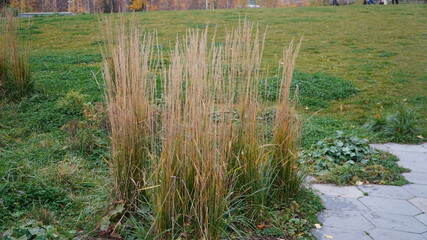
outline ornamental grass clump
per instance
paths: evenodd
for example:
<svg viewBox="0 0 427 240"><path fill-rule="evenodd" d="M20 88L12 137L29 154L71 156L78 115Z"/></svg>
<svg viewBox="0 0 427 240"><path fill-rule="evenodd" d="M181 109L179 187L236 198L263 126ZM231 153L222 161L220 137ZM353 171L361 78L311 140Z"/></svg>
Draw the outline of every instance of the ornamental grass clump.
<svg viewBox="0 0 427 240"><path fill-rule="evenodd" d="M178 41L168 54L168 61L164 61L158 46L156 34L144 33L136 23L131 23L128 28L121 17L120 23L114 28L111 19L104 22L107 44L104 49L104 77L108 116L111 127L111 155L110 165L115 187L115 200L126 203L127 209L147 209L152 223L142 232L168 239L187 237L198 239L220 239L230 229L238 228L229 225L227 219L234 214L248 213L253 215L257 208L291 198L300 190L302 178L295 161L298 154L298 119L288 99L293 68L300 44L296 48L291 44L285 53L282 79L273 136L268 137L269 122L261 117L267 106L259 96L258 82L264 78L261 69L261 64L265 33L260 39L257 27L247 21L240 22L238 26L227 33L224 45L211 44L216 39L208 40L208 30L188 30L183 41Z"/></svg>
<svg viewBox="0 0 427 240"><path fill-rule="evenodd" d="M126 26L123 22L114 28L111 21L107 19L104 26L109 31L103 31L108 42L104 50L104 66L105 96L108 109L107 113L111 128L111 160L110 164L114 178L115 194L116 200L126 202L135 206L141 201L147 201L147 195L145 189L149 184L149 175L151 171L153 156L155 149L156 108L152 104L155 88L156 69L158 65L149 60L153 59L158 53L152 49L156 41L156 35L146 33L141 40L141 27L136 23L131 23L128 34Z"/></svg>
<svg viewBox="0 0 427 240"><path fill-rule="evenodd" d="M297 159L299 155L299 141L300 123L294 108L290 102L290 91L293 72L296 60L301 45L301 41L294 50L293 40L284 52L283 56L281 72L281 83L278 92L277 106L279 106L275 116L272 143L273 145L273 153L270 165L274 174L274 182L275 186L278 191L277 193L280 199L285 200L291 198L297 194L303 184L305 176L303 172L297 167Z"/></svg>
<svg viewBox="0 0 427 240"><path fill-rule="evenodd" d="M0 98L7 98L13 100L18 100L27 95L31 91L32 85L30 79L30 71L27 57L22 50L18 43L17 32L18 23L13 11L4 7L0 14Z"/></svg>

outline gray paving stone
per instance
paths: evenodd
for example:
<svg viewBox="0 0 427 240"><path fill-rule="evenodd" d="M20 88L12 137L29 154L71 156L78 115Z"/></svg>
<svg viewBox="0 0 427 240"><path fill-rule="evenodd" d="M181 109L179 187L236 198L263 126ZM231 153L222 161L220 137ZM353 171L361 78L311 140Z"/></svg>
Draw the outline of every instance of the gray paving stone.
<svg viewBox="0 0 427 240"><path fill-rule="evenodd" d="M343 229L328 227L324 227L320 229L314 229L313 232L316 237L320 240L329 239L331 239L326 236L332 236L334 240L372 240L372 238L367 235L366 232L353 230Z"/></svg>
<svg viewBox="0 0 427 240"><path fill-rule="evenodd" d="M422 198L416 197L418 198L413 198L409 200L409 202L419 209L425 213L427 213L427 198Z"/></svg>
<svg viewBox="0 0 427 240"><path fill-rule="evenodd" d="M422 173L410 172L408 173L404 173L402 174L406 179L412 183L417 184L427 185L427 173Z"/></svg>
<svg viewBox="0 0 427 240"><path fill-rule="evenodd" d="M335 185L331 184L313 184L312 187L321 193L332 196L337 196L353 198L358 198L363 196L363 194L357 187L353 186L349 186L339 187Z"/></svg>
<svg viewBox="0 0 427 240"><path fill-rule="evenodd" d="M406 200L396 199L378 197L374 197L368 196L370 197L364 197L358 200L360 201L366 206L374 212L383 213L397 214L402 215L414 216L421 213L421 210L420 210Z"/></svg>
<svg viewBox="0 0 427 240"><path fill-rule="evenodd" d="M427 148L427 142L423 143L425 144L421 144L422 147Z"/></svg>
<svg viewBox="0 0 427 240"><path fill-rule="evenodd" d="M423 238L426 238L427 240L427 232L421 235L425 237Z"/></svg>
<svg viewBox="0 0 427 240"><path fill-rule="evenodd" d="M409 199L415 196L401 187L397 186L376 185L363 185L358 187L361 191L366 192L371 196L400 199Z"/></svg>
<svg viewBox="0 0 427 240"><path fill-rule="evenodd" d="M383 229L375 228L377 229L369 230L368 232L371 238L375 240L424 240L424 237L420 234L410 233L404 232L394 231Z"/></svg>
<svg viewBox="0 0 427 240"><path fill-rule="evenodd" d="M387 147L392 151L396 151L413 152L427 152L427 149L421 145L411 145L403 144L391 143L387 143L383 145Z"/></svg>
<svg viewBox="0 0 427 240"><path fill-rule="evenodd" d="M427 173L427 153L423 153L409 152L394 151L393 154L397 156L400 159L398 163L400 166L411 169L413 171L411 172L416 172Z"/></svg>
<svg viewBox="0 0 427 240"><path fill-rule="evenodd" d="M362 213L363 212L370 212L371 210L369 209L364 205L357 199L353 198L346 198L335 196L322 195L321 198L323 200L324 206L327 210L334 211L357 211Z"/></svg>
<svg viewBox="0 0 427 240"><path fill-rule="evenodd" d="M415 216L417 219L425 225L427 225L427 214L425 213Z"/></svg>
<svg viewBox="0 0 427 240"><path fill-rule="evenodd" d="M427 198L427 185L411 184L403 186L403 188L413 194L414 196L419 197Z"/></svg>
<svg viewBox="0 0 427 240"><path fill-rule="evenodd" d="M389 230L400 231L415 233L423 233L427 231L427 226L423 224L413 216L407 216L394 214L376 213L370 212L372 213L365 213L362 215L378 228L387 229Z"/></svg>
<svg viewBox="0 0 427 240"><path fill-rule="evenodd" d="M391 150L389 147L383 144L368 144L373 148L374 148L378 150L387 151L385 152L390 152Z"/></svg>
<svg viewBox="0 0 427 240"><path fill-rule="evenodd" d="M356 212L344 211L340 212L332 211L325 211L319 214L319 219L323 226L333 227L345 229L357 230L361 230L365 231L366 230L372 229L376 226L373 225L367 220L362 216L360 212Z"/></svg>

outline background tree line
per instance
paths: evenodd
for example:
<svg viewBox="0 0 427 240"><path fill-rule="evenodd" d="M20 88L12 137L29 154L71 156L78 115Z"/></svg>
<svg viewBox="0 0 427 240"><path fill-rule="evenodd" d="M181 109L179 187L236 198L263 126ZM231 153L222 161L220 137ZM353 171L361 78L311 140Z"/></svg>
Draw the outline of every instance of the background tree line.
<svg viewBox="0 0 427 240"><path fill-rule="evenodd" d="M7 6L18 8L21 12L41 12L70 11L76 13L102 13L128 11L145 11L168 10L212 9L237 8L247 7L249 5L263 7L279 7L290 6L313 5L320 5L327 4L327 0L0 0L0 7Z"/></svg>

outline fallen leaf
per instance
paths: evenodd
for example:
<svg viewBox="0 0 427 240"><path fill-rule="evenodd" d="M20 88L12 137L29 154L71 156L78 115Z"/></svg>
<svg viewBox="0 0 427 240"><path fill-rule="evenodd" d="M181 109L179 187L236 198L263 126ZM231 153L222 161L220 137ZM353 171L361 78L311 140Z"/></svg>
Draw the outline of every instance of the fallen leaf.
<svg viewBox="0 0 427 240"><path fill-rule="evenodd" d="M318 229L322 228L321 224L316 223L316 224L313 225Z"/></svg>
<svg viewBox="0 0 427 240"><path fill-rule="evenodd" d="M362 181L356 181L356 185L360 186L364 184L363 183Z"/></svg>
<svg viewBox="0 0 427 240"><path fill-rule="evenodd" d="M348 196L344 195L340 195L339 197L346 198Z"/></svg>
<svg viewBox="0 0 427 240"><path fill-rule="evenodd" d="M266 225L262 224L259 224L255 226L259 229L263 229L266 228Z"/></svg>
<svg viewBox="0 0 427 240"><path fill-rule="evenodd" d="M417 135L417 138L422 139L423 139L425 138L421 135Z"/></svg>
<svg viewBox="0 0 427 240"><path fill-rule="evenodd" d="M331 235L325 235L325 238L329 239L333 239L333 236Z"/></svg>

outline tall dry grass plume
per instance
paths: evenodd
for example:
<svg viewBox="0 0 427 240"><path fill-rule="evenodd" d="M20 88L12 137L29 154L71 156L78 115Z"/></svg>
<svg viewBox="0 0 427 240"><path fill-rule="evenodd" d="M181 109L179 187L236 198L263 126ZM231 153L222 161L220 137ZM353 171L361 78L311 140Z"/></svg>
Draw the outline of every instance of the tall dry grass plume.
<svg viewBox="0 0 427 240"><path fill-rule="evenodd" d="M158 65L153 61L158 55L153 49L157 37L152 34L145 34L141 37L141 27L136 23L131 24L129 33L124 21L114 27L111 19L106 19L104 27L105 39L109 40L104 49L104 67L105 93L108 110L108 118L111 125L111 167L114 178L115 194L116 200L123 201L132 204L137 204L141 201L146 201L147 195L144 190L148 185L150 170L152 166L152 155L155 150L155 141L156 107L152 104L156 86L156 69Z"/></svg>
<svg viewBox="0 0 427 240"><path fill-rule="evenodd" d="M265 137L269 122L260 117L267 107L258 94L259 82L265 77L261 65L265 34L260 36L258 29L254 24L245 20L226 34L224 45L215 44L216 38L208 39L208 30L188 30L182 41L178 41L167 56L169 64L165 64L158 46L156 34L146 33L135 23L127 25L121 16L119 24L114 24L111 18L104 21L103 26L107 43L104 52L105 92L111 129L111 166L115 187L115 198L137 208L143 205L149 208L154 220L148 232L162 238L173 239L185 236L198 239L218 239L223 236L231 206L236 199L246 201L246 206L267 204L266 197L270 191L281 194L273 196L293 196L300 186L289 186L289 184L301 184L293 178L299 176L295 161L298 151L298 124L296 116L288 99L293 68L300 43L294 52L292 44L284 56L285 67L282 75L281 96L274 124L274 137ZM251 209L239 209L243 212Z"/></svg>
<svg viewBox="0 0 427 240"><path fill-rule="evenodd" d="M221 49L208 49L207 32L189 31L183 44L177 43L175 49L170 53L171 64L163 74L166 80L165 93L165 103L162 114L162 149L157 167L155 182L161 186L155 190L158 235L165 232L173 238L178 238L179 234L190 230L195 231L195 236L204 239L215 239L220 236L221 224L221 219L224 209L224 202L226 191L225 184L227 155L219 152L221 144L226 144L221 137L224 132L220 132L227 123L227 120L213 121L215 110L215 87L221 80Z"/></svg>
<svg viewBox="0 0 427 240"><path fill-rule="evenodd" d="M17 20L12 9L4 8L0 14L0 98L20 99L30 92L32 85L30 81L30 71L27 56L20 46L19 47L17 32L18 25Z"/></svg>
<svg viewBox="0 0 427 240"><path fill-rule="evenodd" d="M294 50L293 40L284 51L280 69L281 77L281 82L277 96L279 96L277 100L278 109L276 113L274 125L272 142L274 147L271 165L274 178L274 183L279 195L280 199L284 200L295 196L303 184L305 176L301 169L298 169L297 160L299 152L299 144L300 122L296 113L290 101L291 95L290 91L292 78L297 56L300 49L302 38Z"/></svg>

